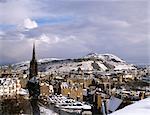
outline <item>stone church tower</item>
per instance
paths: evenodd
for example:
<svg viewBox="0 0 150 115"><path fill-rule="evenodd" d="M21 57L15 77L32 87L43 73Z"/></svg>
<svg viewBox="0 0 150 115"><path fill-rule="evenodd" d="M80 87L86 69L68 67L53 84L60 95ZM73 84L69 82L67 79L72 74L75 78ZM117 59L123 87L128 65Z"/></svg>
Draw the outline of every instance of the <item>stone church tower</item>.
<svg viewBox="0 0 150 115"><path fill-rule="evenodd" d="M33 48L32 59L30 62L29 75L29 79L31 79L33 77L38 75L38 72L37 61L35 57L35 44L33 44Z"/></svg>
<svg viewBox="0 0 150 115"><path fill-rule="evenodd" d="M38 71L37 65L37 61L35 57L35 44L33 44L33 49L32 60L30 62L29 75L29 79L27 83L27 88L29 92L30 102L30 103L32 107L32 112L33 114L31 115L40 115L40 110L38 104L38 100L40 93L40 89L39 80L37 79Z"/></svg>

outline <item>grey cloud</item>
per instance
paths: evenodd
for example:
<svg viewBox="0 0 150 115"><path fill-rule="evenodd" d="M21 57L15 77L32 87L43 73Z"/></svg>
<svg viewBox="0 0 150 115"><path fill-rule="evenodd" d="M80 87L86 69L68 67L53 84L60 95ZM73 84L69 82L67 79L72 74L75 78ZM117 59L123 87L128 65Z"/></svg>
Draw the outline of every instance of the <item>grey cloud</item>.
<svg viewBox="0 0 150 115"><path fill-rule="evenodd" d="M74 1L55 1L43 0L37 2L33 0L32 3L34 4L28 4L32 2L28 1L25 3L30 5L26 7L22 7L23 14L19 14L17 19L17 10L15 11L14 16L9 15L5 21L11 23L11 20L8 20L8 17L15 18L15 23L19 21L27 17L31 18L47 18L63 16L70 16L73 18L71 22L67 23L63 23L51 25L46 24L30 30L28 31L16 28L11 29L4 32L6 34L0 34L0 43L2 44L1 49L5 49L0 52L1 59L6 62L10 60L15 61L13 62L24 60L30 58L31 48L33 40L37 40L37 53L39 58L44 57L59 57L63 58L75 57L84 55L89 52L108 53L113 53L129 62L148 63L149 59L148 48L149 39L148 34L148 8L147 1L136 1L116 2L92 1L88 2ZM44 33L47 37L45 40L40 38ZM7 54L10 48L11 53ZM3 22L0 18L0 23ZM25 47L28 51L24 50ZM8 11L6 11L5 16ZM1 17L3 15L0 13Z"/></svg>

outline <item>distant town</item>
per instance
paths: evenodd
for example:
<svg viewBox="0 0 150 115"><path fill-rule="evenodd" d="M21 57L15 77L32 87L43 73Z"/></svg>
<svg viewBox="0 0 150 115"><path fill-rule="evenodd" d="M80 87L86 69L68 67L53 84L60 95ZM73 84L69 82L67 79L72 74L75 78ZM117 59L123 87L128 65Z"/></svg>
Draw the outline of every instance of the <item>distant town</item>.
<svg viewBox="0 0 150 115"><path fill-rule="evenodd" d="M140 68L133 64L129 64L123 60L116 56L112 54L101 54L91 53L81 58L75 59L65 59L63 60L54 58L50 58L42 59L37 61L36 52L34 43L33 48L32 60L29 62L23 62L11 65L1 66L0 71L0 96L1 100L0 109L0 114L3 115L11 114L15 114L54 115L94 115L105 115L113 113L127 106L144 99L150 96L150 67Z"/></svg>

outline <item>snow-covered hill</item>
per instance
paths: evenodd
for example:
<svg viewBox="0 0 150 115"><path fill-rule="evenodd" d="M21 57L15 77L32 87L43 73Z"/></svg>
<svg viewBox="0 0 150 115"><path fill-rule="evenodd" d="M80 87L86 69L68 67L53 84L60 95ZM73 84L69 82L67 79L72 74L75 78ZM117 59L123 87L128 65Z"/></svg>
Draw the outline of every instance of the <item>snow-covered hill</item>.
<svg viewBox="0 0 150 115"><path fill-rule="evenodd" d="M91 53L89 54L83 58L100 59L103 63L103 64L108 66L112 66L111 70L113 68L115 70L122 70L125 69L123 70L131 69L135 69L135 67L133 65L125 63L127 62L123 60L116 56L112 54L101 54Z"/></svg>
<svg viewBox="0 0 150 115"><path fill-rule="evenodd" d="M91 58L102 59L104 61L109 61L118 62L125 63L125 61L116 56L112 54L99 54L95 53L91 53L82 58Z"/></svg>
<svg viewBox="0 0 150 115"><path fill-rule="evenodd" d="M21 62L10 65L13 67L14 71L15 70L19 71L28 70L30 62L31 61L23 61ZM38 65L42 65L44 62L44 64L55 60L61 60L57 58L42 58L44 59L39 59L38 61Z"/></svg>
<svg viewBox="0 0 150 115"><path fill-rule="evenodd" d="M38 60L38 63L39 71L43 71L52 72L56 71L63 72L69 72L74 70L78 70L80 68L81 70L90 71L96 70L100 71L113 70L122 70L135 69L134 65L128 64L123 60L116 56L112 54L100 54L92 53L77 59L64 59L50 58L46 58ZM24 61L26 62L23 62L15 64L12 65L14 69L20 71L24 70L28 70L29 66L29 61Z"/></svg>

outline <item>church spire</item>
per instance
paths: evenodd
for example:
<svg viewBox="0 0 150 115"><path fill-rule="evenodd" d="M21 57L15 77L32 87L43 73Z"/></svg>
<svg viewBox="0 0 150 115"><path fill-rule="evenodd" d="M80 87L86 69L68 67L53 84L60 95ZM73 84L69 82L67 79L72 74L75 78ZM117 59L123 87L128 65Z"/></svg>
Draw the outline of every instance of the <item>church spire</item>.
<svg viewBox="0 0 150 115"><path fill-rule="evenodd" d="M32 60L35 60L35 41L33 44L33 49L32 56Z"/></svg>
<svg viewBox="0 0 150 115"><path fill-rule="evenodd" d="M35 56L35 43L33 43L33 49L32 56L32 60L30 62L29 77L29 79L38 75L38 68L37 70L38 66L37 68L37 62Z"/></svg>

